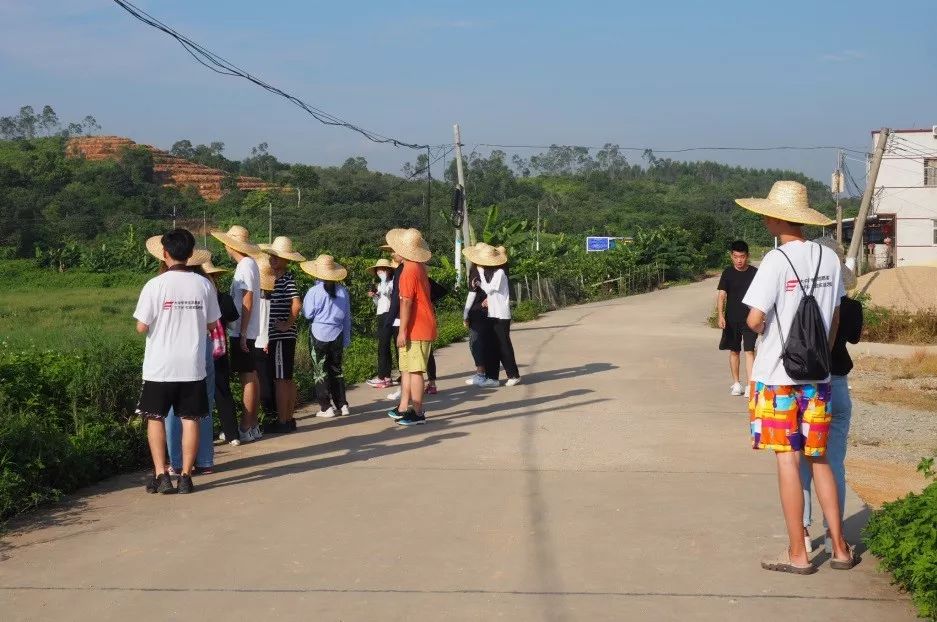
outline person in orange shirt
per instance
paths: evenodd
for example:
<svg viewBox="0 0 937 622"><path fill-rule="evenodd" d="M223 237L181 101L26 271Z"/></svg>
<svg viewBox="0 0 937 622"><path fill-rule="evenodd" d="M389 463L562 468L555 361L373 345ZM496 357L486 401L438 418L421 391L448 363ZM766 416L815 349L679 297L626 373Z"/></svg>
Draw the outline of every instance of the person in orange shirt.
<svg viewBox="0 0 937 622"><path fill-rule="evenodd" d="M397 341L401 379L400 401L398 407L390 410L387 414L399 424L407 426L425 424L425 413L423 409L424 381L432 345L437 336L436 318L430 295L430 284L425 263L433 256L419 230L412 229L393 229L387 233L386 240L393 253L394 259L404 265L399 278L399 315L400 323Z"/></svg>

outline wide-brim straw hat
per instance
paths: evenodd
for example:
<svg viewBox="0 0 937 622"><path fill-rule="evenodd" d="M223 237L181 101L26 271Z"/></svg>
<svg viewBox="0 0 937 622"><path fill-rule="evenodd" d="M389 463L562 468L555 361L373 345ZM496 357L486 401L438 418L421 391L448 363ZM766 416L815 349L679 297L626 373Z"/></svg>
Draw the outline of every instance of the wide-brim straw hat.
<svg viewBox="0 0 937 622"><path fill-rule="evenodd" d="M426 262L433 256L420 231L414 228L409 229L391 229L386 235L386 241L395 254L402 256L406 260L422 263Z"/></svg>
<svg viewBox="0 0 937 622"><path fill-rule="evenodd" d="M261 252L260 248L256 245L250 242L250 238L248 230L244 227L239 225L233 225L226 233L219 230L211 230L211 235L227 247L229 247L243 254L251 256L256 255Z"/></svg>
<svg viewBox="0 0 937 622"><path fill-rule="evenodd" d="M266 291L274 291L276 276L271 266L269 256L265 254L259 254L254 258L257 263L260 275L260 289Z"/></svg>
<svg viewBox="0 0 937 622"><path fill-rule="evenodd" d="M146 250L159 261L164 261L164 250L161 241L162 235L158 235L148 238L145 243ZM204 264L211 261L211 254L209 250L200 248L195 248L192 255L186 262L186 266L195 266Z"/></svg>
<svg viewBox="0 0 937 622"><path fill-rule="evenodd" d="M463 255L474 264L484 267L489 267L500 266L506 264L508 259L505 247L494 247L486 243L480 242L463 250Z"/></svg>
<svg viewBox="0 0 937 622"><path fill-rule="evenodd" d="M315 260L300 262L300 268L309 275L321 280L328 281L341 281L345 279L347 275L347 269L343 266L337 263L332 256L323 254L318 256Z"/></svg>
<svg viewBox="0 0 937 622"><path fill-rule="evenodd" d="M381 258L376 261L376 263L368 268L368 271L372 273L372 274L376 274L378 269L385 269L391 271L395 269L395 267L391 261L385 258Z"/></svg>
<svg viewBox="0 0 937 622"><path fill-rule="evenodd" d="M208 275L218 274L223 273L228 271L228 268L219 267L214 265L211 260L209 260L202 264L201 263L202 270Z"/></svg>
<svg viewBox="0 0 937 622"><path fill-rule="evenodd" d="M824 236L813 241L834 251L842 265L841 271L845 289L850 290L855 289L857 282L857 277L854 270L845 265L845 256L842 247L837 243L835 239L829 236Z"/></svg>
<svg viewBox="0 0 937 622"><path fill-rule="evenodd" d="M290 238L285 236L277 236L271 244L261 243L258 246L264 253L278 257L288 261L299 262L305 261L305 257L301 254L293 249L293 244Z"/></svg>
<svg viewBox="0 0 937 622"><path fill-rule="evenodd" d="M394 228L387 232L385 239L392 234L398 235L407 229L402 228ZM379 246L380 249L386 252L393 252L393 248L388 242Z"/></svg>
<svg viewBox="0 0 937 622"><path fill-rule="evenodd" d="M745 209L760 215L771 217L798 224L808 225L829 226L835 222L827 216L810 207L807 190L803 184L795 181L778 181L773 184L767 198L750 198L736 199L736 203Z"/></svg>

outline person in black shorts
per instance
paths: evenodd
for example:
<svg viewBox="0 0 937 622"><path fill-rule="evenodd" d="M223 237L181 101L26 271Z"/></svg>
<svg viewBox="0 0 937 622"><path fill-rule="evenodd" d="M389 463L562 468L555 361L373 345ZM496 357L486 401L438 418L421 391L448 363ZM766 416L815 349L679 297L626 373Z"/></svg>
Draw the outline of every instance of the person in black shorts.
<svg viewBox="0 0 937 622"><path fill-rule="evenodd" d="M747 378L750 382L755 356L755 344L757 335L747 326L746 321L749 311L742 301L757 271L756 267L749 265L749 248L746 242L739 240L730 245L732 265L723 271L717 289L716 314L719 328L723 330L718 349L729 352L729 361L733 382L729 392L736 396L749 395L750 390L747 384L744 390L740 380L740 351L745 350Z"/></svg>
<svg viewBox="0 0 937 622"><path fill-rule="evenodd" d="M186 264L196 252L207 254L204 250L196 251L194 235L183 229L175 229L162 236L159 242L167 270L146 283L141 292L134 314L137 332L147 336L142 370L143 385L136 411L146 422L148 442L154 466L154 476L147 486L147 492L171 493L176 491L167 472L165 419L171 408L182 420L182 438L183 460L178 493L190 493L193 489L191 477L196 458L199 436L199 420L209 415L206 381L207 335L221 315L213 287L207 278L190 271Z"/></svg>

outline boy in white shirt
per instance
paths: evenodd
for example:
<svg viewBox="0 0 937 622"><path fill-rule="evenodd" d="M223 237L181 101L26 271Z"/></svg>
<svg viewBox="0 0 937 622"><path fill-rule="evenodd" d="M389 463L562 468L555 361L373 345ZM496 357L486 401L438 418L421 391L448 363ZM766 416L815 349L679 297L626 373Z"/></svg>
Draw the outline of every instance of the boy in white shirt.
<svg viewBox="0 0 937 622"><path fill-rule="evenodd" d="M193 491L191 476L198 447L198 420L209 415L206 385L206 335L213 325L221 316L214 290L207 278L187 270L186 262L192 256L196 241L188 230L175 229L162 236L163 258L169 270L147 282L141 292L134 315L137 322L137 332L147 336L142 372L143 386L136 412L147 421L147 435L154 466L154 479L147 487L148 492L170 493L175 491L166 467L166 442L164 420L171 408L183 421L183 465L178 492L185 494Z"/></svg>
<svg viewBox="0 0 937 622"><path fill-rule="evenodd" d="M789 538L789 547L777 556L762 562L763 569L798 574L813 574L817 569L807 557L802 522L804 502L799 472L799 460L810 460L820 504L829 524L834 553L831 562L832 569L851 569L856 563L853 552L843 538L840 511L834 478L825 454L830 421L830 377L795 380L788 374L782 355L801 301L808 295L815 297L826 333L823 343L806 345L827 350L816 355L821 358L832 349L838 327L839 305L844 292L840 263L835 253L825 252L818 244L806 242L802 225L830 225L832 220L810 208L805 185L792 181L780 181L775 183L766 199L737 199L739 205L762 216L767 230L779 239L780 247L765 256L743 300L750 309L747 324L750 329L764 336L757 352L752 375L749 408L753 448L775 450L781 503Z"/></svg>

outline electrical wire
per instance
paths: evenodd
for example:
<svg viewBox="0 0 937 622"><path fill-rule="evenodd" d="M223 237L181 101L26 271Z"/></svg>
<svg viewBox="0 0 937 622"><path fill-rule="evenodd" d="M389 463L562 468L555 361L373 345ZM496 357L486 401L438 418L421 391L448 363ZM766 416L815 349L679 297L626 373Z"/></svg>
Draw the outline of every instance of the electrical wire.
<svg viewBox="0 0 937 622"><path fill-rule="evenodd" d="M752 147L716 146L689 147L674 149L656 149L649 147L623 147L612 144L611 146L616 148L620 151L632 151L639 152L650 151L655 154L678 153L684 153L698 151L769 151L792 150L837 150L841 149L852 153L867 154L866 151L838 146L786 146ZM534 145L477 143L476 147L508 149L535 149L568 148L586 149L591 151L606 149L605 145L600 147L581 145Z"/></svg>
<svg viewBox="0 0 937 622"><path fill-rule="evenodd" d="M204 47L133 4L127 0L113 0L117 5L139 21L168 35L178 42L186 52L202 65L214 72L226 76L242 78L272 93L283 97L306 112L322 124L346 128L359 134L372 142L422 150L432 145L414 143L391 137L363 128L305 102L297 97L282 90L247 72L226 59Z"/></svg>

